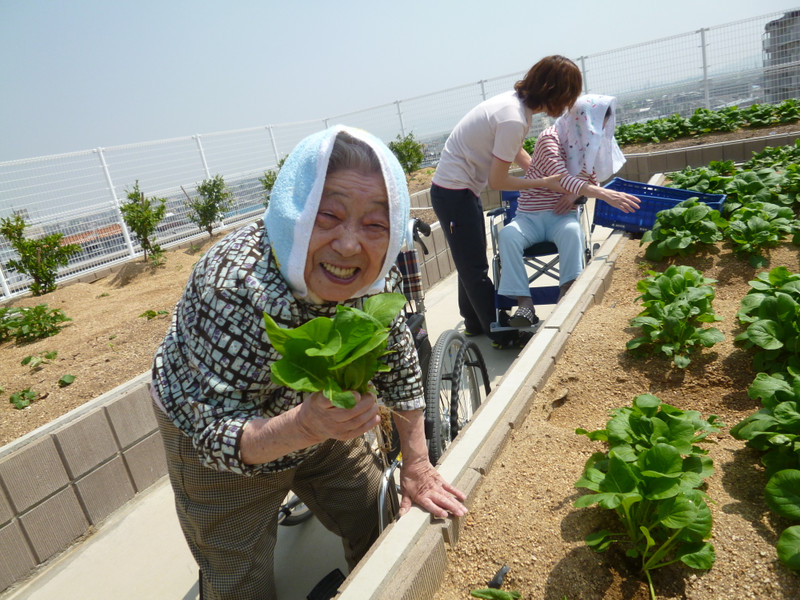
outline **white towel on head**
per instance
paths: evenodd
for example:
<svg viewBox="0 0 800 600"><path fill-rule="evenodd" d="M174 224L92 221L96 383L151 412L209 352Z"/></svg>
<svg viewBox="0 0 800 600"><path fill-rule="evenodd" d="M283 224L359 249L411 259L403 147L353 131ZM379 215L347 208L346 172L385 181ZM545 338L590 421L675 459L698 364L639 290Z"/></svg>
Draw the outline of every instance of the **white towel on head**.
<svg viewBox="0 0 800 600"><path fill-rule="evenodd" d="M589 94L580 96L571 109L557 120L555 124L560 142L565 151L567 159L567 171L575 177L584 171L589 175L594 171L599 182L607 180L625 164L625 158L614 137L616 97ZM604 119L610 108L610 116L604 127Z"/></svg>
<svg viewBox="0 0 800 600"><path fill-rule="evenodd" d="M405 240L409 214L410 201L405 175L395 155L381 140L365 131L341 125L336 125L302 140L292 151L281 168L271 192L269 203L264 216L264 223L279 269L297 297L305 298L309 296L304 273L310 238L319 206L333 144L339 132L345 132L369 145L377 156L380 163L389 201L390 237L387 253L379 277L367 287L356 293L353 297L383 292L385 277L395 262Z"/></svg>

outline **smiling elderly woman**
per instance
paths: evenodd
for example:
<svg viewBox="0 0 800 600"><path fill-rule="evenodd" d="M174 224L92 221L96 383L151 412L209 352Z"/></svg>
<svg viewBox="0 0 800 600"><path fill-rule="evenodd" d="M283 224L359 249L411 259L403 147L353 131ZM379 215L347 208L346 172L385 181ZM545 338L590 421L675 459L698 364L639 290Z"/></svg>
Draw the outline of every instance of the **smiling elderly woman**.
<svg viewBox="0 0 800 600"><path fill-rule="evenodd" d="M346 558L352 569L378 535L377 497L382 470L361 435L380 422L375 394L356 394L357 404L351 410L336 408L320 393L303 394L270 381L270 365L280 357L265 334L262 314L267 313L281 326L295 327L318 316L334 316L338 303L361 308L365 296L385 291L400 291L400 275L394 263L403 242L410 207L405 177L395 157L382 142L363 131L337 126L304 139L286 160L273 189L263 226L254 223L224 237L199 261L176 308L172 324L154 359L152 390L181 526L200 569L203 598L275 598L273 555L276 541L278 507L291 489L329 529L342 537ZM424 398L418 361L412 338L401 313L392 323L387 360L390 370L376 375L373 382L382 402L396 411L403 457L401 515L415 503L438 517L466 514L462 493L445 482L428 460L423 425Z"/></svg>

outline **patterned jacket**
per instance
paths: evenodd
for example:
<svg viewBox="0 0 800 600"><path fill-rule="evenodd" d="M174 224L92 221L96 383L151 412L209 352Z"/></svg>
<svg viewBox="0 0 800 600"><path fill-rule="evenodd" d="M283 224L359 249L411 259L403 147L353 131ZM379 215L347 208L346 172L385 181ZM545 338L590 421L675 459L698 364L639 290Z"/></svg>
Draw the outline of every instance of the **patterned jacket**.
<svg viewBox="0 0 800 600"><path fill-rule="evenodd" d="M294 327L318 316L334 316L336 303L317 305L295 298L278 269L263 225L252 224L228 235L210 249L196 265L181 299L176 306L170 328L156 354L152 372L154 389L166 413L178 428L191 437L202 463L211 468L246 475L284 470L298 465L315 447L297 451L272 462L260 465L247 465L242 462L240 443L244 425L249 419L275 416L302 403L304 394L274 384L270 379L270 365L281 356L270 345L264 329L263 312L267 313L281 326ZM401 313L392 325L388 346L393 352L384 358L392 369L377 375L373 381L383 404L398 410L415 410L425 406L419 363L411 334ZM386 291L401 291L401 275L394 267L386 278ZM364 298L356 298L345 303L360 308Z"/></svg>

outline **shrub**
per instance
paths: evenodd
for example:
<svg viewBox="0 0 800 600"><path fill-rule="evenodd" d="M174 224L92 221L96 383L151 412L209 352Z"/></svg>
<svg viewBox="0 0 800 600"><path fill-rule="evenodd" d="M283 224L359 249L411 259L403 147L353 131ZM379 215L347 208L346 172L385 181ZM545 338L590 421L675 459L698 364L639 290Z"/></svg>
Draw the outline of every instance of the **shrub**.
<svg viewBox="0 0 800 600"><path fill-rule="evenodd" d="M264 172L264 178L258 178L263 187L264 197L264 206L267 207L269 203L271 192L277 178L279 172L288 157L284 156L277 164L275 169L269 170Z"/></svg>
<svg viewBox="0 0 800 600"><path fill-rule="evenodd" d="M401 165L404 171L407 175L419 169L424 158L423 145L415 140L412 133L408 133L404 138L398 134L396 140L387 144L389 148L397 158Z"/></svg>
<svg viewBox="0 0 800 600"><path fill-rule="evenodd" d="M162 198L145 198L144 193L140 192L138 180L137 180L132 191L127 191L128 202L120 207L125 222L137 239L144 252L144 260L147 261L148 252L155 260L163 254L161 247L152 238L158 225L163 219L166 213L166 200Z"/></svg>
<svg viewBox="0 0 800 600"><path fill-rule="evenodd" d="M5 218L0 221L0 234L7 238L19 257L8 261L7 265L9 269L23 273L29 276L33 279L30 289L34 296L42 295L55 290L57 286L55 282L58 267L67 265L69 257L81 250L80 244L62 244L63 233L55 233L43 236L37 239L29 239L24 236L26 224L23 218L16 213L12 218Z"/></svg>
<svg viewBox="0 0 800 600"><path fill-rule="evenodd" d="M213 232L214 224L221 219L223 214L233 206L233 194L228 190L222 175L217 175L213 178L204 181L196 187L200 197L193 199L189 198L186 204L189 209L188 218L202 230L206 231L211 236Z"/></svg>

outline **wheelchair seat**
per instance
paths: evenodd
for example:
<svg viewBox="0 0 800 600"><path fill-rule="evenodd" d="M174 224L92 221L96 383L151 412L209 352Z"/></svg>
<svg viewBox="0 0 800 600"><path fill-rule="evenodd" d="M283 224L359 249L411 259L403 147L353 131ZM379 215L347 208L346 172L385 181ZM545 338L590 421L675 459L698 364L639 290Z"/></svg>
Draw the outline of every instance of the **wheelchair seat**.
<svg viewBox="0 0 800 600"><path fill-rule="evenodd" d="M530 287L531 297L535 306L553 304L557 303L560 291L559 280L559 264L558 248L554 242L546 241L533 244L523 250L523 260L529 272L529 282L533 283L543 277L548 278ZM490 222L490 231L492 243L492 270L495 292L496 319L491 326L493 331L499 331L515 329L506 325L508 315L503 313L517 304L516 299L501 295L497 292L502 267L499 254L498 237L500 229L511 221L516 213L519 191L501 191L501 206L487 212ZM584 246L585 264L591 259L591 248L590 235L585 208L586 198L582 197L576 202L584 229Z"/></svg>

